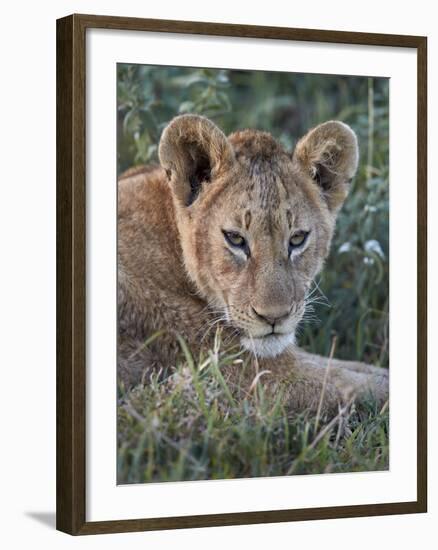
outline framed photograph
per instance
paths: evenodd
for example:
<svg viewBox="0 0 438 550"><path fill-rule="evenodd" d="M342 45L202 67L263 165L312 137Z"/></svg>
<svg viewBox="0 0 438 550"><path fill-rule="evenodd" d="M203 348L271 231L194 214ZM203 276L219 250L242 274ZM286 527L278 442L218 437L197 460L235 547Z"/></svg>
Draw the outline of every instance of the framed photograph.
<svg viewBox="0 0 438 550"><path fill-rule="evenodd" d="M57 21L57 529L74 535L425 512L427 508L426 385L427 38L423 37L82 15L72 15Z"/></svg>

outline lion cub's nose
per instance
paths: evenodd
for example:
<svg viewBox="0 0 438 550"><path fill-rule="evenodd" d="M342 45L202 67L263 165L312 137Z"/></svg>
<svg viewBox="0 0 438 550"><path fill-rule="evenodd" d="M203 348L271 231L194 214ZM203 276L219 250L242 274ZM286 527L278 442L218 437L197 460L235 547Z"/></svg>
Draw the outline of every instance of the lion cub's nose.
<svg viewBox="0 0 438 550"><path fill-rule="evenodd" d="M283 306L268 306L263 308L259 307L256 309L252 306L253 311L257 317L267 322L268 324L273 325L278 322L286 318L290 314L291 308L286 308Z"/></svg>

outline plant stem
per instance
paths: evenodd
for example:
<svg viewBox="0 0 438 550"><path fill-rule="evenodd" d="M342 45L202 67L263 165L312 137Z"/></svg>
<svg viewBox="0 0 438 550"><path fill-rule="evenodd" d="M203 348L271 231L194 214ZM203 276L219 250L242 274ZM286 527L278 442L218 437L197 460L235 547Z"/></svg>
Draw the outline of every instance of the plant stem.
<svg viewBox="0 0 438 550"><path fill-rule="evenodd" d="M367 185L372 177L373 168L374 146L374 80L371 76L368 80L368 131L367 154L367 160L366 171Z"/></svg>

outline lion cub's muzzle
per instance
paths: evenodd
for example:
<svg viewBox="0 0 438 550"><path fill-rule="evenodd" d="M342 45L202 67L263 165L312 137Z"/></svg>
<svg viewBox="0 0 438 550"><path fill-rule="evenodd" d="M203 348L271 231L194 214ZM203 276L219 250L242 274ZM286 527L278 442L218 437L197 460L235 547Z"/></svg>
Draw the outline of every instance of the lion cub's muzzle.
<svg viewBox="0 0 438 550"><path fill-rule="evenodd" d="M282 333L281 327L289 317L292 310L292 306L287 308L283 306L277 307L257 307L257 309L253 306L251 306L252 313L254 314L256 319L261 321L269 327L269 331L268 334L273 333Z"/></svg>
<svg viewBox="0 0 438 550"><path fill-rule="evenodd" d="M260 357L275 357L291 346L295 344L295 330L304 313L304 304L299 303L295 303L291 306L276 305L269 305L262 307L259 305L252 305L244 316L241 311L234 317L233 321L239 328L243 329L244 333L241 338L241 344L247 349Z"/></svg>

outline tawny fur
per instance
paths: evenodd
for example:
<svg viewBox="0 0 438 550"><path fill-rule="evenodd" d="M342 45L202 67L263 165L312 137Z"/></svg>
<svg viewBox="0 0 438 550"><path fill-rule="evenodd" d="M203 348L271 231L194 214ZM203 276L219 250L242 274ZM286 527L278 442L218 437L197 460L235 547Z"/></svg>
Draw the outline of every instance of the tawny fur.
<svg viewBox="0 0 438 550"><path fill-rule="evenodd" d="M126 387L140 383L152 370L167 369L175 365L182 353L176 335L184 338L195 357L204 348L211 347L216 329L220 328L223 340L230 344L257 340L261 349L269 339L285 338L294 332L304 313L308 292L328 253L337 213L345 198L358 161L357 143L354 133L343 123L329 122L318 126L299 141L292 156L268 133L250 130L236 132L227 138L211 121L202 117L187 115L175 118L163 132L159 150L161 166L134 168L119 179L118 250L119 376ZM225 373L231 387L236 379L249 390L257 369L266 371L260 381L271 395L281 394L291 410L316 409L320 400L327 364L326 358L308 354L294 346L289 346L274 357L254 359L251 351L245 352L255 369L246 369L244 380L238 364L228 367ZM359 363L333 360L324 393L324 408L337 410L338 404L354 396L358 403L371 395L382 404L388 397L388 370ZM247 254L225 243L223 231L238 230L249 243ZM294 230L310 231L302 251L288 255L287 242ZM160 336L146 346L145 341L158 331ZM272 318L282 320L271 323Z"/></svg>

